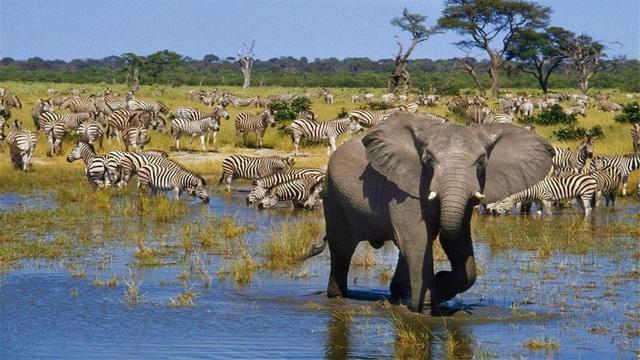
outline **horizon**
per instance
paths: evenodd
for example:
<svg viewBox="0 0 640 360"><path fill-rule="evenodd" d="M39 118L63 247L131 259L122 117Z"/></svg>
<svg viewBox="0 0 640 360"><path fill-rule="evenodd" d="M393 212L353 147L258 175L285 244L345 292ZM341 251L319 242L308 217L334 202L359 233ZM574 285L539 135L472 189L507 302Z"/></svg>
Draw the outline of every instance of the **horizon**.
<svg viewBox="0 0 640 360"><path fill-rule="evenodd" d="M0 57L22 61L37 57L48 61L97 60L130 52L144 56L166 49L194 59L201 59L208 54L213 54L223 59L231 56L235 58L242 45L256 39L255 58L264 61L275 58L292 57L298 59L305 57L311 62L317 59L367 58L373 61L391 59L397 50L394 35L399 35L406 45L408 36L390 25L391 18L400 16L403 8L427 16L427 26L433 25L441 15L443 2L438 0L388 2L359 0L342 1L326 0L312 3L292 0L244 0L231 3L217 0L176 2L169 0L152 1L146 0L127 2L119 0L110 2L26 0L3 0L0 6L3 15L0 30ZM577 34L585 33L606 44L608 57L624 56L629 59L640 59L640 2L633 0L620 0L615 8L596 0L581 1L573 0L555 1L543 0L536 3L552 7L550 25L563 27ZM445 60L464 56L452 43L462 38L452 31L434 36L416 48L411 59ZM470 55L480 60L487 58L483 50L475 49ZM355 16L368 19L353 26ZM613 27L605 20L617 19ZM371 38L380 40L372 47ZM344 30L345 23L350 29Z"/></svg>

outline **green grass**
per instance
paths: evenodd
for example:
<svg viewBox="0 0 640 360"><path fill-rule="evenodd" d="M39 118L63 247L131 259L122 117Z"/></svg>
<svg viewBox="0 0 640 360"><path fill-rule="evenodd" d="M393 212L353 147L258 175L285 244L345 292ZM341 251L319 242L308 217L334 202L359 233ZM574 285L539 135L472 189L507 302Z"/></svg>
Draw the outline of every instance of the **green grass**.
<svg viewBox="0 0 640 360"><path fill-rule="evenodd" d="M524 347L532 351L540 351L551 352L559 350L560 344L556 340L544 337L546 338L540 339L534 338L530 339L523 343L523 347Z"/></svg>
<svg viewBox="0 0 640 360"><path fill-rule="evenodd" d="M263 243L262 247L265 260L266 267L270 269L290 269L300 264L299 260L310 248L312 244L318 241L324 230L322 223L315 221L311 221L307 220L299 223L284 223L278 228L272 227L269 239Z"/></svg>

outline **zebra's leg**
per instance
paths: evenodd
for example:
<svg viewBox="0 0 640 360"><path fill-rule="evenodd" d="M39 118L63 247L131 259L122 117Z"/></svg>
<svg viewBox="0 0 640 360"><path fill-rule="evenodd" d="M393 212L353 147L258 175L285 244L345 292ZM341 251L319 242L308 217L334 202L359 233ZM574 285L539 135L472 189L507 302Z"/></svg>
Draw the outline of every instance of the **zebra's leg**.
<svg viewBox="0 0 640 360"><path fill-rule="evenodd" d="M293 135L293 140L295 151L295 156L299 156L299 146L300 136Z"/></svg>
<svg viewBox="0 0 640 360"><path fill-rule="evenodd" d="M215 131L214 131L212 136L213 138L213 145L216 146L217 142L217 133L219 132Z"/></svg>
<svg viewBox="0 0 640 360"><path fill-rule="evenodd" d="M542 201L544 212L545 212L547 216L552 216L552 210L553 202L549 200L544 200ZM542 211L540 210L537 211L541 214L542 214Z"/></svg>
<svg viewBox="0 0 640 360"><path fill-rule="evenodd" d="M330 156L332 152L334 152L336 149L336 140L334 137L330 137L329 140L329 148L327 154L327 156Z"/></svg>
<svg viewBox="0 0 640 360"><path fill-rule="evenodd" d="M591 207L598 208L600 207L600 202L603 194L602 191L596 191L596 192L594 195L594 201ZM605 195L606 206L608 206L608 200L606 194Z"/></svg>
<svg viewBox="0 0 640 360"><path fill-rule="evenodd" d="M181 192L180 188L178 187L174 187L175 195L175 200L180 200Z"/></svg>
<svg viewBox="0 0 640 360"><path fill-rule="evenodd" d="M613 191L609 193L609 199L611 203L611 206L612 208L615 207L616 192L614 191Z"/></svg>
<svg viewBox="0 0 640 360"><path fill-rule="evenodd" d="M584 209L585 217L590 217L592 208L591 207L591 199L593 195L582 195L581 198L582 202L582 206Z"/></svg>
<svg viewBox="0 0 640 360"><path fill-rule="evenodd" d="M205 139L205 135L203 134L201 135L200 136L200 141L202 146L203 152L206 152Z"/></svg>
<svg viewBox="0 0 640 360"><path fill-rule="evenodd" d="M119 145L122 144L121 140L121 136L120 131L116 129L117 130L114 130L115 135L116 133L116 138L118 142Z"/></svg>
<svg viewBox="0 0 640 360"><path fill-rule="evenodd" d="M628 178L628 176L624 176L622 180L623 184L623 189L622 196L627 196Z"/></svg>

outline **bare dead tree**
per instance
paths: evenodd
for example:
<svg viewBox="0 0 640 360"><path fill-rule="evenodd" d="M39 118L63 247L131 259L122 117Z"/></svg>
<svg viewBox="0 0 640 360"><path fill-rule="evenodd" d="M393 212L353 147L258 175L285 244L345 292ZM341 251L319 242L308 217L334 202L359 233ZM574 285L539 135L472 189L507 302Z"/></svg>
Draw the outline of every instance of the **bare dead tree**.
<svg viewBox="0 0 640 360"><path fill-rule="evenodd" d="M243 89L245 89L250 86L252 66L254 62L254 55L255 39L248 48L246 44L243 44L243 49L238 51L238 56L244 78Z"/></svg>
<svg viewBox="0 0 640 360"><path fill-rule="evenodd" d="M418 44L427 40L430 36L440 32L436 27L428 28L423 24L426 19L426 16L411 13L405 8L401 17L396 17L391 20L391 25L400 27L404 31L411 33L412 37L410 45L405 49L397 36L395 36L399 49L395 57L395 68L388 82L388 92L395 92L397 87L403 82L403 92L407 93L411 86L410 75L406 67L408 59L415 48Z"/></svg>
<svg viewBox="0 0 640 360"><path fill-rule="evenodd" d="M460 71L464 71L471 76L473 80L481 95L484 96L486 95L484 88L480 82L474 67L478 64L477 63L474 57L470 56L471 51L471 47L467 46L463 44L458 44L459 49L464 52L465 56L462 58L458 59L456 69Z"/></svg>

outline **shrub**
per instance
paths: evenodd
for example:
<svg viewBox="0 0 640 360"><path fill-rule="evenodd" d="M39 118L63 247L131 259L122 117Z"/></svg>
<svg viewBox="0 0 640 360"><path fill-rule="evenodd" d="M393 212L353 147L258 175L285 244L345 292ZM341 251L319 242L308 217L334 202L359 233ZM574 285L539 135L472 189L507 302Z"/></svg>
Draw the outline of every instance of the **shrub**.
<svg viewBox="0 0 640 360"><path fill-rule="evenodd" d="M577 122L577 118L575 114L567 115L559 104L555 104L542 111L536 116L529 116L522 119L521 122L527 124L554 125L559 124L563 124L573 126Z"/></svg>
<svg viewBox="0 0 640 360"><path fill-rule="evenodd" d="M275 120L279 122L280 121L290 121L294 120L301 111L307 110L311 110L311 102L308 98L304 97L300 97L289 101L274 101L269 104L269 109L273 112L275 112Z"/></svg>
<svg viewBox="0 0 640 360"><path fill-rule="evenodd" d="M598 138L604 138L604 133L601 126L597 125L588 130L580 126L576 127L573 124L568 127L562 128L558 130L553 132L553 134L558 140L563 141L573 140L577 139L581 139L587 136Z"/></svg>
<svg viewBox="0 0 640 360"><path fill-rule="evenodd" d="M623 105L621 113L620 113L614 117L614 121L621 123L635 123L640 122L640 106L638 102L632 102L625 105Z"/></svg>
<svg viewBox="0 0 640 360"><path fill-rule="evenodd" d="M384 110L388 109L392 107L392 105L388 103L380 101L371 101L367 106L369 110Z"/></svg>

